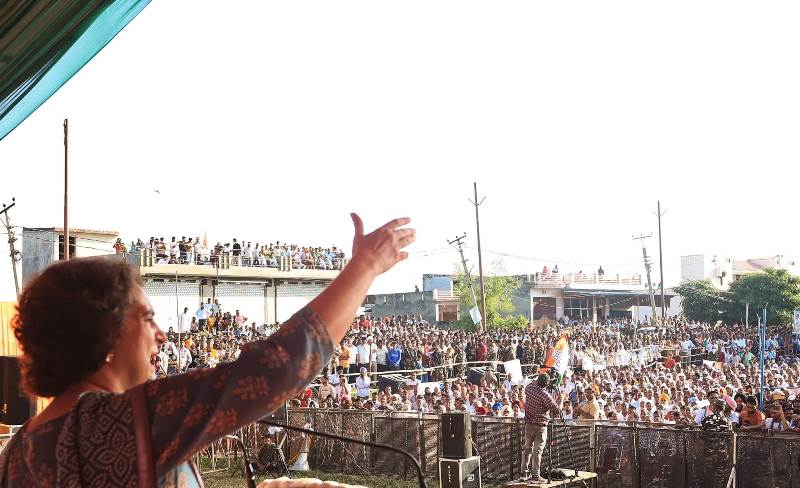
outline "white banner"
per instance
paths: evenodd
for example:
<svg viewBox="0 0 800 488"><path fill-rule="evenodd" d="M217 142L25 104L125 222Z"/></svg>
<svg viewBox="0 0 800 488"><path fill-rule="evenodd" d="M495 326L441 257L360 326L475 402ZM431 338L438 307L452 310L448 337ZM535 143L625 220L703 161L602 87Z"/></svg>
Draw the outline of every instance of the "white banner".
<svg viewBox="0 0 800 488"><path fill-rule="evenodd" d="M511 361L503 362L505 373L513 378L512 384L517 385L521 385L523 381L522 369L521 368L521 363L519 359L516 359Z"/></svg>
<svg viewBox="0 0 800 488"><path fill-rule="evenodd" d="M470 310L470 315L472 319L474 324L477 324L481 322L481 315L479 310L477 306L476 306L471 309Z"/></svg>

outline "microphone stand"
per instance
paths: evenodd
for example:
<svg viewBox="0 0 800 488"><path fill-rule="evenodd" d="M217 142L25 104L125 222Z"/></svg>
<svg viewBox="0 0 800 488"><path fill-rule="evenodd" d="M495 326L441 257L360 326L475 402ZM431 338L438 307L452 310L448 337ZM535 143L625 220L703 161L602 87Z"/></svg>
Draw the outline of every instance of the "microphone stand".
<svg viewBox="0 0 800 488"><path fill-rule="evenodd" d="M411 460L417 472L418 478L418 484L419 488L427 488L422 470L418 460L407 451L389 445L360 440L342 436L320 432L312 430L288 425L270 420L261 419L258 423L279 427L287 430L299 432L314 436L355 443L363 446L380 448L389 450L399 454Z"/></svg>
<svg viewBox="0 0 800 488"><path fill-rule="evenodd" d="M227 435L223 438L235 441L238 447L242 449L244 466L245 476L247 482L248 488L256 488L255 474L254 474L252 466L249 460L247 452L244 444L241 439L237 436L233 435Z"/></svg>
<svg viewBox="0 0 800 488"><path fill-rule="evenodd" d="M566 441L573 468L573 475L568 478L571 481L579 477L577 466L572 448L572 446L565 420L563 412L563 405L559 405L558 410ZM563 377L563 374L556 384L550 383L549 388L555 396L559 393L560 382ZM548 445L550 446L554 438L549 440ZM548 480L550 480L551 473L549 473ZM551 465L551 472L552 470L552 463Z"/></svg>

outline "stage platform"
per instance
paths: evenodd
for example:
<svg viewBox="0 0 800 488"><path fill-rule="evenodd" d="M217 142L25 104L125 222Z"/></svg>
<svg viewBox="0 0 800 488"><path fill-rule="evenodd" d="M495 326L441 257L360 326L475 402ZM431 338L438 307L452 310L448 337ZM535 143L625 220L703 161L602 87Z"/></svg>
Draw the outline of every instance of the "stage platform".
<svg viewBox="0 0 800 488"><path fill-rule="evenodd" d="M585 481L588 486L588 481L597 477L597 473L578 471L578 477L564 480L554 480L549 483L545 482L540 484L519 480L510 482L503 484L503 488L549 488L575 486L583 486ZM567 470L567 474L572 474L573 470Z"/></svg>

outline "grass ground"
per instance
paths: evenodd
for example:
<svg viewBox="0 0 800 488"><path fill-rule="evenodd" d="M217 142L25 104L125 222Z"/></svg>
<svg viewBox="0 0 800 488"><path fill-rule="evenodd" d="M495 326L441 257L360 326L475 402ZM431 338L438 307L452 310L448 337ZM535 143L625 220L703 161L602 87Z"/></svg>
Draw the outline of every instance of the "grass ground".
<svg viewBox="0 0 800 488"><path fill-rule="evenodd" d="M372 476L340 474L314 471L298 472L292 474L292 478L315 478L349 484L383 488L417 488L418 484L415 479L408 480L390 476ZM215 472L202 475L206 488L246 488L246 483L242 471L242 463L234 467ZM438 481L426 480L428 488L439 488ZM211 467L201 461L201 472ZM269 478L265 476L261 476L256 478L258 482Z"/></svg>
<svg viewBox="0 0 800 488"><path fill-rule="evenodd" d="M331 480L347 484L362 485L370 487L389 488L417 488L418 485L416 480L406 480L392 477L376 476L362 476L338 474L334 474L310 471L311 472L295 473L293 477L316 478L324 480ZM203 475L203 480L207 488L242 488L246 486L243 476L240 474L233 474L228 470L215 473L211 473ZM438 488L438 482L432 481L427 482L429 488ZM267 478L258 478L258 481L262 481Z"/></svg>

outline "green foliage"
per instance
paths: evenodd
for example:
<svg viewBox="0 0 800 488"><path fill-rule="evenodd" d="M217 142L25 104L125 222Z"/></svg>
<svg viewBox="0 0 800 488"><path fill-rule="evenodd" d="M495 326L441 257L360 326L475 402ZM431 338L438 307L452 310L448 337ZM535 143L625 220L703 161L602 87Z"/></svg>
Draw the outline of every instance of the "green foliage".
<svg viewBox="0 0 800 488"><path fill-rule="evenodd" d="M728 310L725 293L718 289L708 280L695 280L686 282L675 288L675 292L681 296L681 301L684 314L688 320L708 322L712 323L725 318Z"/></svg>
<svg viewBox="0 0 800 488"><path fill-rule="evenodd" d="M728 307L728 315L731 320L744 322L745 304L750 302L750 313L751 317L762 314L765 306L767 307L767 322L781 325L791 323L793 310L800 308L800 279L789 274L786 270L769 268L762 273L756 273L745 276L730 285L730 291L731 302Z"/></svg>
<svg viewBox="0 0 800 488"><path fill-rule="evenodd" d="M484 284L486 300L486 319L487 329L508 327L519 328L527 326L527 318L520 316L511 317L510 315L514 312L513 295L520 287L522 283L520 278L512 276L494 275L484 277ZM461 315L460 319L456 322L455 326L464 326L471 325L472 321L469 315L469 311L473 306L472 296L467 278L463 271L459 271L454 278L454 286L459 295ZM478 278L473 277L473 284L478 304L480 304L480 294ZM501 271L503 266L499 263L494 263L494 272Z"/></svg>
<svg viewBox="0 0 800 488"><path fill-rule="evenodd" d="M529 322L528 317L520 315L512 315L514 316L502 317L500 318L498 323L492 328L508 329L523 330L527 329Z"/></svg>

